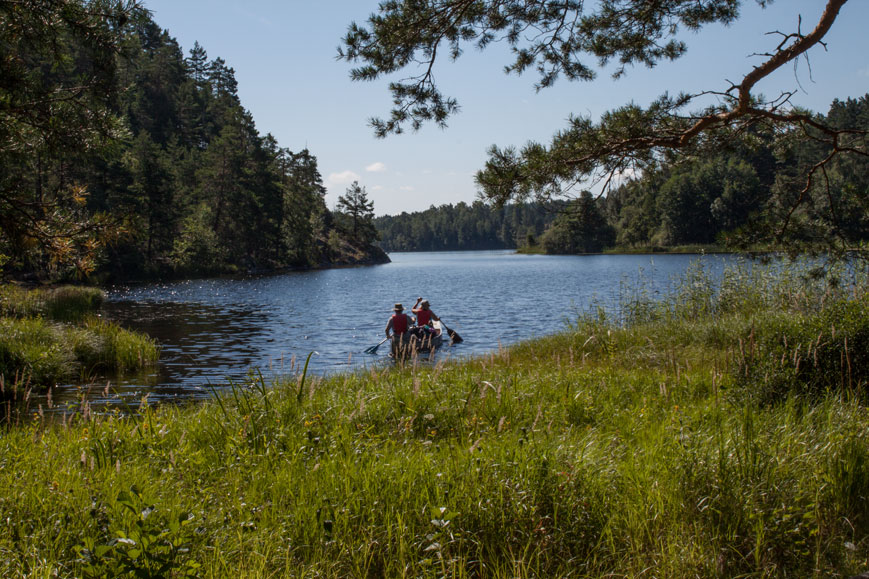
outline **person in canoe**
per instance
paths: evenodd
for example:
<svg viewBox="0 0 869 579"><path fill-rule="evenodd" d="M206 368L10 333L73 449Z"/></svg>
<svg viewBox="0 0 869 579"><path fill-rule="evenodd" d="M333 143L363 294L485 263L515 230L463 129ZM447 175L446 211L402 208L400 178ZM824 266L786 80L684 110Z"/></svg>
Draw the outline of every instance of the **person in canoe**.
<svg viewBox="0 0 869 579"><path fill-rule="evenodd" d="M388 321L385 330L387 339L391 339L391 355L395 358L402 357L408 350L408 346L413 338L411 331L415 321L413 317L403 312L404 309L402 303L396 303L393 310L393 314ZM389 334L392 330L392 335Z"/></svg>
<svg viewBox="0 0 869 579"><path fill-rule="evenodd" d="M386 337L390 338L390 330L396 336L400 338L404 336L408 332L415 321L413 317L407 314L403 313L404 309L402 303L396 303L393 310L393 314L388 321L385 329Z"/></svg>
<svg viewBox="0 0 869 579"><path fill-rule="evenodd" d="M436 321L440 323L441 327L446 331L452 343L457 344L463 341L462 337L455 331L447 327L439 317L430 309L429 300L419 297L411 311L417 316L418 326L424 328L425 332L421 337L431 336L435 331L432 325L432 321Z"/></svg>
<svg viewBox="0 0 869 579"><path fill-rule="evenodd" d="M429 300L418 297L416 303L412 309L412 313L417 317L417 326L430 326L432 321L440 321L440 319L430 308Z"/></svg>
<svg viewBox="0 0 869 579"><path fill-rule="evenodd" d="M417 326L410 330L412 335L417 339L419 348L427 350L432 348L435 337L440 335L440 330L435 328L433 322L440 322L440 319L430 308L429 300L419 297L412 309L413 314L415 314L417 319Z"/></svg>

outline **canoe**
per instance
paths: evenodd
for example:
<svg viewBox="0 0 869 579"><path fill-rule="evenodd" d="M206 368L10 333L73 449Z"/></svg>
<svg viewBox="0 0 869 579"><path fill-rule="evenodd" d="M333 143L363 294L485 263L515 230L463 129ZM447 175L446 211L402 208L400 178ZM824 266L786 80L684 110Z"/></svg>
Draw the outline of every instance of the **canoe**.
<svg viewBox="0 0 869 579"><path fill-rule="evenodd" d="M391 351L390 355L395 358L401 358L410 357L421 353L432 352L443 345L445 332L442 325L439 321L434 321L432 326L433 330L429 332L422 328L414 326L406 333L399 338L399 336L393 335L391 339Z"/></svg>

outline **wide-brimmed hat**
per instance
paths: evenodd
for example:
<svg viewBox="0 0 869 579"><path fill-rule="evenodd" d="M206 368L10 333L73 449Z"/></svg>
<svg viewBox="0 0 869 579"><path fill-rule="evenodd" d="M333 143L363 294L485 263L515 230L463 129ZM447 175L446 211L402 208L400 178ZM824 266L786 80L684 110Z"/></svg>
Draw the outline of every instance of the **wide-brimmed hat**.
<svg viewBox="0 0 869 579"><path fill-rule="evenodd" d="M404 309L402 304L400 303L395 303L394 307L394 311L400 312Z"/></svg>

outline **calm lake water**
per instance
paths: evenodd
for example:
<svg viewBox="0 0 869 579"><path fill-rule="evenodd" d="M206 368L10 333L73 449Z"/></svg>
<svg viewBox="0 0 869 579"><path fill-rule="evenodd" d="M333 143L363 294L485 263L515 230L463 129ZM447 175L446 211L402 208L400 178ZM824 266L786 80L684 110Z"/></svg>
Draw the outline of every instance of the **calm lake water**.
<svg viewBox="0 0 869 579"><path fill-rule="evenodd" d="M691 263L699 259L710 272L719 273L730 256L655 255L528 256L506 251L482 252L392 253L389 265L301 272L237 279L205 279L110 288L103 315L133 329L148 333L161 343L161 362L155 371L111 384L126 399L148 394L151 399L193 398L211 395L209 385L226 386L228 378L242 379L254 368L267 376L296 371L312 351L309 372L320 374L335 373L389 363L386 344L373 356L363 352L380 341L394 302L410 307L420 295L430 300L433 311L464 338L464 343L440 351L439 356L458 357L483 354L525 339L557 332L594 304L616 309L622 287L643 285L652 292L666 292ZM57 401L74 398L81 387L69 386L55 393Z"/></svg>

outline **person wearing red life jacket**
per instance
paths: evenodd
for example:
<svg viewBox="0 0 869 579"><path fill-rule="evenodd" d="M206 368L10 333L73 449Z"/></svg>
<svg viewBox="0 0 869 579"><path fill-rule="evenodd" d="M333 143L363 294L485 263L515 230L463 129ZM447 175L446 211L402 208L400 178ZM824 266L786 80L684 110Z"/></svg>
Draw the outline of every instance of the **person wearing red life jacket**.
<svg viewBox="0 0 869 579"><path fill-rule="evenodd" d="M436 321L440 321L439 317L430 309L429 301L419 297L416 303L412 309L412 313L416 315L417 319L417 324L420 326L425 326L430 325L432 320Z"/></svg>
<svg viewBox="0 0 869 579"><path fill-rule="evenodd" d="M385 330L387 339L390 337L390 330L392 330L393 334L400 337L407 333L414 322L414 318L404 313L403 312L403 305L400 303L396 303L394 307L394 312L388 321Z"/></svg>

